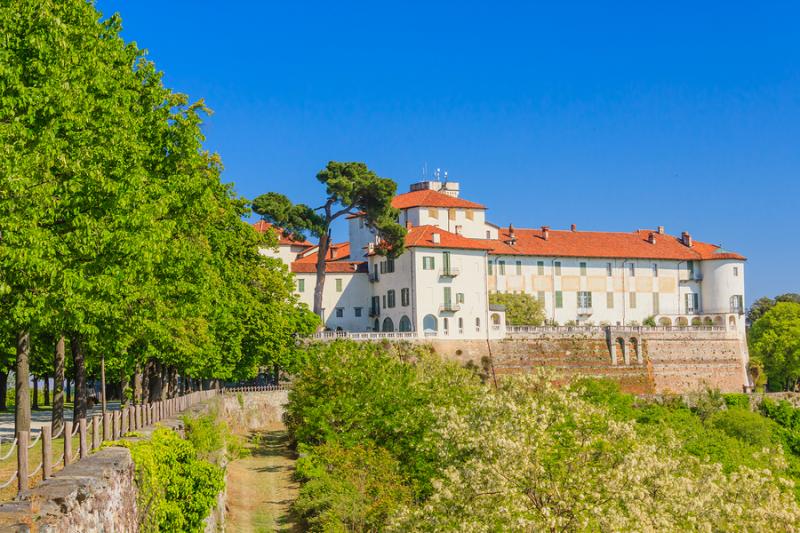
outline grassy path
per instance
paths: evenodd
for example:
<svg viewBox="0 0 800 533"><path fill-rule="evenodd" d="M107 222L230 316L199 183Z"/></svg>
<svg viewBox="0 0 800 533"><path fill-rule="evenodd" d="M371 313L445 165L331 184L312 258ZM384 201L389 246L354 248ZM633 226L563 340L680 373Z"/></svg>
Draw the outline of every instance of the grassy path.
<svg viewBox="0 0 800 533"><path fill-rule="evenodd" d="M282 424L251 434L248 444L252 455L230 463L227 468L228 494L227 499L226 530L238 533L283 531L288 532L300 531L290 519L289 508L297 495L298 485L292 478L295 460L293 453L288 447L288 437Z"/></svg>

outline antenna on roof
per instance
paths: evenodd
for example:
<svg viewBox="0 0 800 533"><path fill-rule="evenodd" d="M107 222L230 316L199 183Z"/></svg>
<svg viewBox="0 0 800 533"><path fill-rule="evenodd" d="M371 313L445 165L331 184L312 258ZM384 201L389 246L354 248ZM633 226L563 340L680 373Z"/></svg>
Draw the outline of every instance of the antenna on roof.
<svg viewBox="0 0 800 533"><path fill-rule="evenodd" d="M448 173L445 169L444 174L444 182L447 182L448 178Z"/></svg>
<svg viewBox="0 0 800 533"><path fill-rule="evenodd" d="M434 176L436 180L436 181L440 181L440 175L441 169L437 167L434 173Z"/></svg>
<svg viewBox="0 0 800 533"><path fill-rule="evenodd" d="M423 181L427 179L427 162L425 162L423 163L422 172L422 177Z"/></svg>

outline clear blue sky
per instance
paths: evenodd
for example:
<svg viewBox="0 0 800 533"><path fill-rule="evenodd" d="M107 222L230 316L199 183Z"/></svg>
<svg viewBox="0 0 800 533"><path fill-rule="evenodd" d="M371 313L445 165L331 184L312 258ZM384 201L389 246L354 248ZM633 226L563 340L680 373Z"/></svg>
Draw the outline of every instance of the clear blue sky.
<svg viewBox="0 0 800 533"><path fill-rule="evenodd" d="M171 88L205 100L215 112L206 125L209 149L220 153L226 168L224 178L248 199L267 191L278 191L312 205L323 192L313 175L330 160L358 160L398 182L401 191L420 178L423 164L448 170L451 179L461 181L464 197L487 204L491 221L502 225L565 228L626 231L663 224L673 235L688 229L694 237L747 255L747 299L800 290L800 61L799 6L797 2L585 2L413 2L207 1L99 0L97 6L104 14L122 13L125 37L148 49Z"/></svg>

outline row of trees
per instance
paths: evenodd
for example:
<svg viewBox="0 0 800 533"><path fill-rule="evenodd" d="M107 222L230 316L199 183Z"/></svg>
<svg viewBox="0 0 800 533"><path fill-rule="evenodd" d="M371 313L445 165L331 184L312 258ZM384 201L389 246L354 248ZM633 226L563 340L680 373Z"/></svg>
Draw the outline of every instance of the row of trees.
<svg viewBox="0 0 800 533"><path fill-rule="evenodd" d="M765 297L759 299L753 304L748 312L748 321L750 325L748 340L751 359L750 366L757 388L762 390L765 386L774 391L796 391L800 386L800 294L791 293L778 296L774 299Z"/></svg>
<svg viewBox="0 0 800 533"><path fill-rule="evenodd" d="M241 220L249 211L246 202L220 181L221 161L203 148L202 120L207 107L163 86L162 75L135 44L123 42L119 16L103 20L93 4L84 0L23 0L0 4L0 188L0 333L10 349L2 353L6 367L15 369L16 430L30 429L29 369L32 361L41 375L53 375L55 386L53 404L54 431L58 431L63 415L63 386L68 353L75 382L75 417L85 416L87 372L99 371L133 391L134 401L174 395L180 374L185 387L193 381L248 377L264 364L287 365L295 348L294 334L305 334L316 328L316 317L295 303L290 276L280 262L260 255L257 247L275 245L273 234L260 235Z"/></svg>

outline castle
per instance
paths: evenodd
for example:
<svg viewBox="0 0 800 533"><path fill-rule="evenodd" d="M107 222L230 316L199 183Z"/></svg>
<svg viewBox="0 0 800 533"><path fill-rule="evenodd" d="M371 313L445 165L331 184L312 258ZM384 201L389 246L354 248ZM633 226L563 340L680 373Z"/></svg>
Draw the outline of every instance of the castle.
<svg viewBox="0 0 800 533"><path fill-rule="evenodd" d="M450 357L476 361L491 354L498 373L525 371L537 366L551 366L568 373L614 377L629 390L640 392L683 391L709 385L733 392L749 387L744 315L744 256L694 239L685 231L678 237L667 234L663 226L625 233L551 229L546 226L534 229L499 227L486 220L486 206L461 198L458 182L422 181L394 198L391 205L399 210L399 222L407 227L406 251L394 260L375 254L376 234L358 214L348 217L349 241L331 245L326 262L322 320L327 331L318 336L363 339L398 338L428 341ZM265 254L280 257L294 274L298 298L312 307L318 248L312 243L289 238L279 233L278 250L261 250ZM528 293L543 303L547 325L535 327L506 325L504 308L488 303L492 292ZM258 231L277 231L262 220L254 225Z"/></svg>

